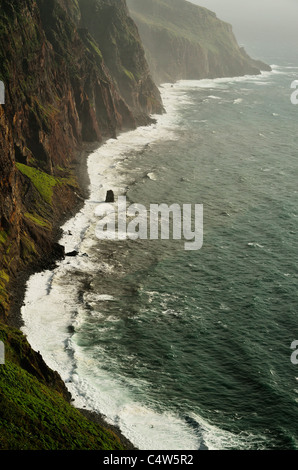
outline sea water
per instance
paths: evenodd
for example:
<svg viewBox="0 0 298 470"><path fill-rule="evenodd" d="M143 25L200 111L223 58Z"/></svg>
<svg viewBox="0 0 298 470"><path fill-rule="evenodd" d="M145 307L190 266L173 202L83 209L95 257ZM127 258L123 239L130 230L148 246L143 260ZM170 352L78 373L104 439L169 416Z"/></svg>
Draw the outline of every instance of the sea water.
<svg viewBox="0 0 298 470"><path fill-rule="evenodd" d="M108 141L89 157L90 196L82 210L64 226L63 243L67 251L78 250L78 256L61 261L55 270L34 275L29 280L23 309L24 331L34 349L40 351L48 365L59 372L73 396L75 406L101 412L140 449L298 449L298 443L298 366L291 363L291 343L298 338L297 318L298 312L297 269L298 241L298 157L297 108L291 102L291 83L298 78L298 67L290 60L280 59L271 71L257 76L180 82L160 86L166 113L157 117L157 123L121 135ZM130 204L204 204L204 245L199 251L185 251L183 242L176 240L99 240L96 236L96 209L111 188L117 197L125 195Z"/></svg>

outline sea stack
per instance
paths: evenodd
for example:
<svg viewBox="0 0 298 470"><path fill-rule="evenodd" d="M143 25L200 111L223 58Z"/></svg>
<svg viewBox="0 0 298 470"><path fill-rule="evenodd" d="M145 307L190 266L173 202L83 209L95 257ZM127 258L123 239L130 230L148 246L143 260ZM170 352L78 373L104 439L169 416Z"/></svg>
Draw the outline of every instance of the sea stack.
<svg viewBox="0 0 298 470"><path fill-rule="evenodd" d="M110 191L107 191L106 199L105 202L108 203L113 203L115 202L115 198L114 193L112 190L108 190Z"/></svg>

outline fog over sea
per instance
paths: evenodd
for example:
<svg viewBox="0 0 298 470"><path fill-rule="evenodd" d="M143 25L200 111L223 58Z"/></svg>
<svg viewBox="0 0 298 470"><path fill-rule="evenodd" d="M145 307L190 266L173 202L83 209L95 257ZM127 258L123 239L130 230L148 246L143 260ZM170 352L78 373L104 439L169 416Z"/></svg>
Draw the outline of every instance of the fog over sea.
<svg viewBox="0 0 298 470"><path fill-rule="evenodd" d="M68 251L78 250L79 256L63 260L55 270L34 275L29 280L23 309L24 331L33 348L40 351L48 365L59 372L73 396L75 406L101 412L140 449L185 450L206 449L298 449L298 367L291 363L291 343L298 338L297 316L298 311L297 267L298 245L298 138L297 127L298 107L291 104L291 82L298 78L298 61L283 52L263 58L273 64L273 71L258 76L181 82L161 85L161 91L167 113L157 117L157 124L122 134L115 140L109 140L89 157L90 197L79 214L65 225L62 242ZM139 203L149 208L151 203L204 204L204 245L200 251L185 251L183 240L99 241L94 232L99 219L94 212L110 188L117 196L127 195L128 203Z"/></svg>

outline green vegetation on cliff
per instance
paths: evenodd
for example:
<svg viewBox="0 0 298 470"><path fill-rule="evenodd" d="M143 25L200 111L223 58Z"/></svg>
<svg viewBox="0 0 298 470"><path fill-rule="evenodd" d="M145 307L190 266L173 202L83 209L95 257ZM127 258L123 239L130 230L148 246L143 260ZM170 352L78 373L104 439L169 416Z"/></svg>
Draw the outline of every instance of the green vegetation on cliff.
<svg viewBox="0 0 298 470"><path fill-rule="evenodd" d="M32 183L45 201L50 204L52 203L53 189L59 182L58 178L55 177L30 166L19 163L15 164L19 170L30 179Z"/></svg>
<svg viewBox="0 0 298 470"><path fill-rule="evenodd" d="M119 439L114 433L89 421L68 402L69 397L63 383L57 374L48 370L39 354L33 352L22 333L0 323L0 340L4 342L6 360L5 365L0 365L0 450L120 450L124 448Z"/></svg>
<svg viewBox="0 0 298 470"><path fill-rule="evenodd" d="M207 9L193 4L184 0L127 0L130 11L138 27L146 52L147 57L153 76L158 83L169 81L175 81L179 79L190 79L213 78L228 76L238 76L248 74L259 74L261 69L271 69L267 65L250 58L243 49L238 46L230 25L218 19L215 14Z"/></svg>

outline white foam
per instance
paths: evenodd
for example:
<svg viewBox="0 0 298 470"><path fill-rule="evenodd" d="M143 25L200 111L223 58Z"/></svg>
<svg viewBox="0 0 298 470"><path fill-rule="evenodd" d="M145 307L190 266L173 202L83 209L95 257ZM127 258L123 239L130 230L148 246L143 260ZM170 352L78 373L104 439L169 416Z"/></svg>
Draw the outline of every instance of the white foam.
<svg viewBox="0 0 298 470"><path fill-rule="evenodd" d="M265 448L266 437L261 435L255 435L243 433L239 434L239 435L223 430L216 426L211 424L205 419L200 416L195 414L191 414L191 418L195 420L198 424L202 433L203 441L209 450L231 450L235 449L242 450L247 450L248 448L252 448L252 446L257 446L261 450L263 442Z"/></svg>
<svg viewBox="0 0 298 470"><path fill-rule="evenodd" d="M149 172L147 175L148 178L155 181L157 180L157 177L155 173L153 172Z"/></svg>
<svg viewBox="0 0 298 470"><path fill-rule="evenodd" d="M254 242L251 242L247 244L248 245L246 246L259 248L263 249L264 247L264 246L258 243Z"/></svg>
<svg viewBox="0 0 298 470"><path fill-rule="evenodd" d="M68 388L75 397L74 405L78 407L86 406L90 409L103 413L110 424L119 426L123 433L141 450L163 450L167 449L180 450L186 449L195 450L199 447L197 437L182 420L170 413L160 413L141 403L136 402L131 391L137 387L138 383L135 379L129 383L115 377L103 370L99 371L97 364L85 358L86 356L78 357L80 350L76 349L76 362L81 365L76 371L75 376L69 379L73 382L68 384Z"/></svg>
<svg viewBox="0 0 298 470"><path fill-rule="evenodd" d="M48 272L32 275L29 281L27 293L22 311L23 318L25 323L23 330L34 350L41 352L48 365L55 370L61 371L67 363L66 369L73 366L70 363L68 354L65 348L70 338L70 335L67 327L72 324L72 317L77 309L77 305L73 301L75 288L68 284L67 289L68 295L66 300L65 289L63 285L63 279L59 279L59 275Z"/></svg>
<svg viewBox="0 0 298 470"><path fill-rule="evenodd" d="M95 302L100 301L104 302L109 301L115 301L116 299L115 297L110 295L104 294L97 294L86 292L88 293L84 293L84 300L88 301L89 302Z"/></svg>
<svg viewBox="0 0 298 470"><path fill-rule="evenodd" d="M271 76L272 72L277 73L282 73L278 69L274 69L271 71L262 71L261 74L255 75L246 75L238 77L228 77L211 79L191 80L181 80L177 82L174 86L175 88L179 88L183 90L194 89L198 88L207 89L216 89L218 88L225 89L227 85L239 82L259 82L264 80Z"/></svg>
<svg viewBox="0 0 298 470"><path fill-rule="evenodd" d="M277 69L283 69L287 70L292 69L298 69L298 67L296 66L290 65L292 66L282 66L274 64L270 66L272 67L271 68L279 70Z"/></svg>

